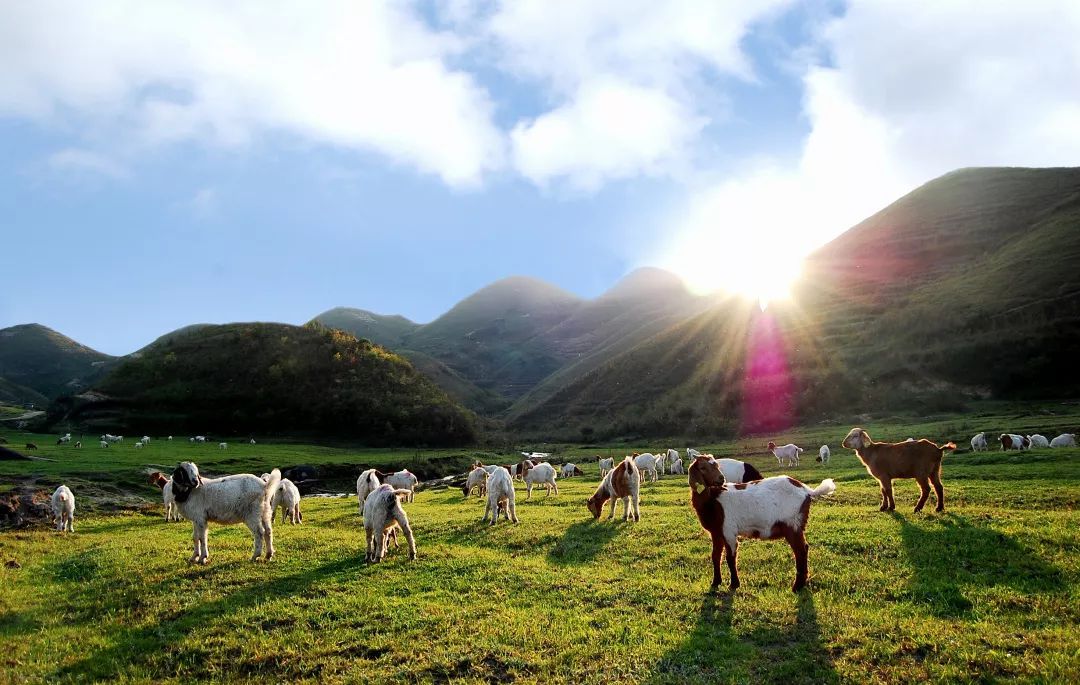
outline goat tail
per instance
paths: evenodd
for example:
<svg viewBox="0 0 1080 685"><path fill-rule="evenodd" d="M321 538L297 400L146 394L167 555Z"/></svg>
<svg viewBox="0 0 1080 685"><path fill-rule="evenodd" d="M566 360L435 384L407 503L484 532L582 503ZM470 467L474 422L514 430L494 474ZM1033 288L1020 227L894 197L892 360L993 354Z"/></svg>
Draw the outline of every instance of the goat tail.
<svg viewBox="0 0 1080 685"><path fill-rule="evenodd" d="M279 469L275 468L271 472L267 481L264 486L263 500L267 503L271 500L279 485L281 480L281 473Z"/></svg>
<svg viewBox="0 0 1080 685"><path fill-rule="evenodd" d="M830 478L823 480L815 489L804 485L808 491L811 499L815 499L830 495L836 490L836 486L834 480Z"/></svg>
<svg viewBox="0 0 1080 685"><path fill-rule="evenodd" d="M950 441L944 445L942 445L940 449L944 452L945 451L958 449L955 443Z"/></svg>

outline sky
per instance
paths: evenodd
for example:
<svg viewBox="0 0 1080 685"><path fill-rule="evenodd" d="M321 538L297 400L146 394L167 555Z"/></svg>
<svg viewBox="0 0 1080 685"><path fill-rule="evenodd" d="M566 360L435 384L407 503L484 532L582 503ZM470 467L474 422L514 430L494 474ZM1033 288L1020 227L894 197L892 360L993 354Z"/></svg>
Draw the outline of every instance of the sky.
<svg viewBox="0 0 1080 685"><path fill-rule="evenodd" d="M0 327L38 321L106 353L127 354L168 331L192 323L264 320L302 323L333 306L352 306L428 322L479 288L508 275L532 275L584 297L595 297L640 265L671 269L698 292L726 290L764 298L782 297L804 255L920 184L956 168L975 166L1074 166L1080 163L1080 3L1070 0L909 2L654 0L370 0L366 2L188 2L0 0L0 259L5 276L0 293Z"/></svg>

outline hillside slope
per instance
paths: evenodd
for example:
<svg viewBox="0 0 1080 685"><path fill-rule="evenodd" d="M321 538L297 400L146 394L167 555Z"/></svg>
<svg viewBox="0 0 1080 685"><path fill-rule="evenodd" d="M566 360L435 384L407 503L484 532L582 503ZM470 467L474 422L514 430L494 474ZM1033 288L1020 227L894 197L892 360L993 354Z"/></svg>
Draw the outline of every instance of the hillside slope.
<svg viewBox="0 0 1080 685"><path fill-rule="evenodd" d="M344 307L336 307L318 315L312 319L326 326L348 332L359 338L365 338L379 345L393 349L400 347L405 336L417 329L419 325L400 315L381 315L366 310Z"/></svg>
<svg viewBox="0 0 1080 685"><path fill-rule="evenodd" d="M792 303L774 303L764 315L731 301L654 336L602 364L510 421L511 429L570 438L583 426L614 434L691 434L713 430L771 430L797 420L833 416L843 411L916 410L956 407L967 396L1049 397L1075 394L1070 368L1080 353L1080 188L1080 169L967 169L932 180L812 254ZM762 366L746 356L763 350L782 351Z"/></svg>
<svg viewBox="0 0 1080 685"><path fill-rule="evenodd" d="M300 327L278 324L257 323L204 326L146 349L137 357L129 357L95 387L95 394L59 403L51 414L92 427L152 433L285 434L312 432L351 437L375 443L449 445L466 443L476 439L473 418L401 357L367 341L315 325Z"/></svg>
<svg viewBox="0 0 1080 685"><path fill-rule="evenodd" d="M31 323L0 329L0 376L13 384L24 387L50 398L78 391L90 386L107 372L116 358L89 348L45 326Z"/></svg>

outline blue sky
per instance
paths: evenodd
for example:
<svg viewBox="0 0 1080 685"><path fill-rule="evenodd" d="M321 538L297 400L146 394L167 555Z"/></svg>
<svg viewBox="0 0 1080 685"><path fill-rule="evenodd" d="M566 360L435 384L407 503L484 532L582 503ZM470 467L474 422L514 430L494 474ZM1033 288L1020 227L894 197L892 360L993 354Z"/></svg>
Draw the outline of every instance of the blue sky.
<svg viewBox="0 0 1080 685"><path fill-rule="evenodd" d="M126 354L167 331L195 322L270 320L300 323L335 305L354 306L428 322L486 283L517 273L539 277L585 297L597 296L638 265L670 267L698 291L723 289L779 297L803 255L916 185L956 167L980 165L1075 165L1080 154L1080 14L1074 2L953 4L920 8L902 2L836 3L598 0L585 2L431 0L421 3L259 3L22 3L0 0L0 237L7 284L0 296L0 326L37 321L108 353Z"/></svg>

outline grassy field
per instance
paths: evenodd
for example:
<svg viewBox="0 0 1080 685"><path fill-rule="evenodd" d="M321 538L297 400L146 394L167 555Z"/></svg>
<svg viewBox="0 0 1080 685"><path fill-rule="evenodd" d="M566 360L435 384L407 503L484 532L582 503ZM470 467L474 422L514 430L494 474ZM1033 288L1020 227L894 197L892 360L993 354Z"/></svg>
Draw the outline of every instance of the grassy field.
<svg viewBox="0 0 1080 685"><path fill-rule="evenodd" d="M950 455L945 466L946 512L911 514L918 490L911 480L897 485L898 513L879 513L876 485L839 441L846 429L824 426L777 437L813 448L827 437L835 450L832 463L783 469L813 485L826 475L838 481L836 496L813 505L809 526L811 585L797 596L788 590L795 572L786 544L757 541L742 544L740 590L708 596L710 545L689 507L685 478L671 476L643 488L641 523L593 523L583 504L596 485L596 467L587 463L584 478L560 481L560 495L526 502L519 487L519 525L480 526L483 505L453 489L421 492L407 508L416 533L420 557L412 563L397 549L380 566L363 563L363 533L354 498L306 498L303 526L275 525L277 558L269 564L249 563L251 541L244 526L211 527L209 567L189 567L191 525L163 522L156 490L116 487L118 495L155 502L153 509L77 511L74 536L39 528L0 532L0 562L18 561L22 568L0 567L0 681L103 681L520 682L982 682L1075 682L1080 664L1080 450ZM191 458L211 470L261 471L267 463L405 463L414 453L284 444L228 447L154 443L146 449L85 447L78 456L42 442L40 454L57 462L0 462L0 483L33 476L45 487L60 479L108 495L107 480L151 464ZM867 425L876 438L953 437L983 429L1054 427L1076 417L1013 416L950 418L919 425ZM767 476L781 472L752 439L712 447L721 454L756 453L752 460ZM13 447L26 436L6 432Z"/></svg>

